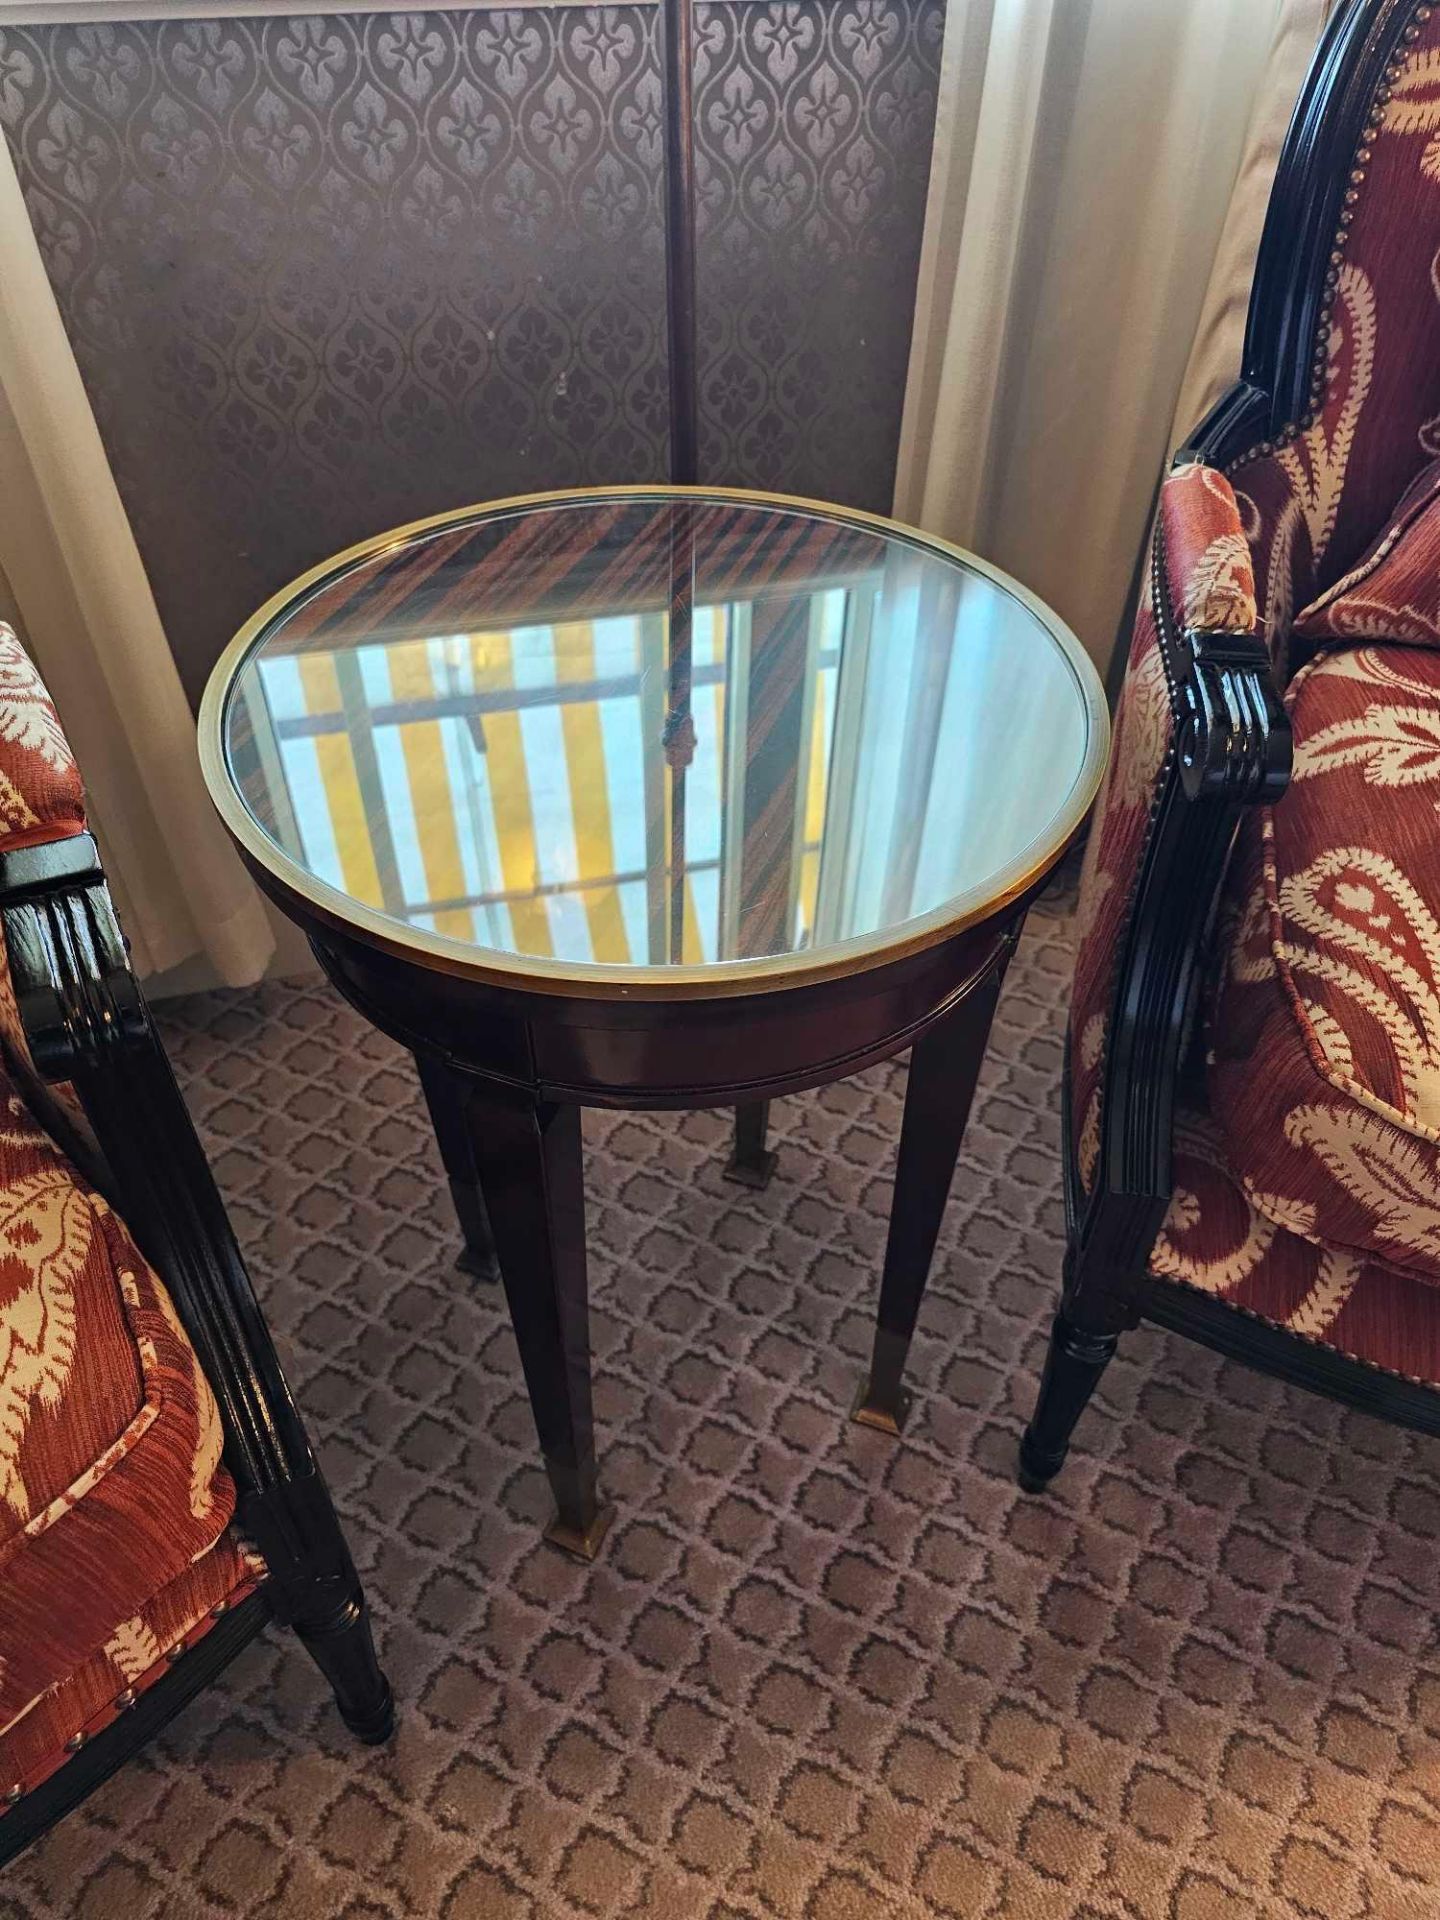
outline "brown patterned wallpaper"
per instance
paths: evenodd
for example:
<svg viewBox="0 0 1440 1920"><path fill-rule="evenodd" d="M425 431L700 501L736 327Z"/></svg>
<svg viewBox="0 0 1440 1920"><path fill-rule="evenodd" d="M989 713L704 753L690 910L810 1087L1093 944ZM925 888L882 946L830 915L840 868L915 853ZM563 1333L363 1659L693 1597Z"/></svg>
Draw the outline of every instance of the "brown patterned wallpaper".
<svg viewBox="0 0 1440 1920"><path fill-rule="evenodd" d="M44 253L191 694L231 632L264 596L309 563L385 526L471 500L545 487L661 477L666 461L659 10L625 7L237 19L0 30L0 109ZM933 123L944 0L716 0L697 9L703 478L807 493L884 510L891 493Z"/></svg>

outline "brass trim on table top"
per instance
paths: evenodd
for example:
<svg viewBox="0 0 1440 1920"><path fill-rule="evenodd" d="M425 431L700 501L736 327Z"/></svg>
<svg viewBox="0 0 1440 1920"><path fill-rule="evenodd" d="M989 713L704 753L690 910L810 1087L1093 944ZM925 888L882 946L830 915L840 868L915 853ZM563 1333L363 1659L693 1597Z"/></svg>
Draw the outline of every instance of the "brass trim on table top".
<svg viewBox="0 0 1440 1920"><path fill-rule="evenodd" d="M1039 881L1059 859L1088 814L1103 776L1109 745L1109 711L1097 672L1075 635L1039 598L993 565L950 542L879 515L801 497L744 489L631 484L554 490L484 502L423 518L362 541L309 569L266 601L229 642L208 679L198 719L199 758L210 799L242 853L288 895L330 926L400 959L484 984L563 997L639 1001L725 997L795 988L861 973L943 942L995 915ZM224 722L235 679L264 631L304 595L360 563L444 527L555 505L621 499L658 500L693 498L817 515L937 554L985 578L1028 610L1058 645L1074 677L1087 714L1087 747L1067 801L1048 830L985 883L900 925L811 950L709 963L657 967L557 960L552 957L509 954L403 923L316 878L285 853L251 815L232 780L224 744Z"/></svg>

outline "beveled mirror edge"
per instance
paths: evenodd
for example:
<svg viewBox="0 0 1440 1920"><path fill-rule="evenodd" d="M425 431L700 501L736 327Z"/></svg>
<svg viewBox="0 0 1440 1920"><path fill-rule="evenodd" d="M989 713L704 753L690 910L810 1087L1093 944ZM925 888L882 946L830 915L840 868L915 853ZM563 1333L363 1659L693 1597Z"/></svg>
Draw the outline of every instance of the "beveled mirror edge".
<svg viewBox="0 0 1440 1920"><path fill-rule="evenodd" d="M211 802L248 863L266 873L279 892L325 923L396 957L481 983L567 997L657 1000L731 996L785 990L855 974L935 945L992 917L1039 882L1063 856L1089 812L1103 777L1109 746L1109 712L1097 670L1074 633L1039 597L993 565L953 543L881 515L796 496L745 489L630 484L545 491L459 507L384 531L322 561L277 591L245 622L217 660L205 687L198 719L198 751ZM1088 722L1085 752L1069 793L1048 827L984 883L909 921L811 951L661 968L509 955L403 923L315 877L282 851L248 811L231 776L223 733L229 701L241 668L269 626L304 596L363 561L445 527L492 515L591 502L689 497L817 516L904 542L967 567L1026 608L1058 646L1074 678Z"/></svg>

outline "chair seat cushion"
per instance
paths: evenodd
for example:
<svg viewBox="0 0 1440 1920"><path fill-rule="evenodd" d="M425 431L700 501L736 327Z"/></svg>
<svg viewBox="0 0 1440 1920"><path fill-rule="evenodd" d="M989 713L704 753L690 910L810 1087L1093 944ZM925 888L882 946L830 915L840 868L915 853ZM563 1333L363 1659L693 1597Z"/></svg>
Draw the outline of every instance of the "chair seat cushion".
<svg viewBox="0 0 1440 1920"><path fill-rule="evenodd" d="M215 1401L164 1289L120 1222L37 1125L10 1079L0 1075L0 1734L20 1721L40 1698L63 1684L222 1540L234 1514L234 1486L221 1464L222 1433Z"/></svg>
<svg viewBox="0 0 1440 1920"><path fill-rule="evenodd" d="M1326 1246L1260 1212L1228 1163L1220 1130L1210 1115L1193 1109L1178 1114L1174 1140L1174 1183L1168 1216L1151 1254L1150 1268L1155 1277L1199 1290L1310 1341L1333 1348L1348 1357L1423 1384L1440 1385L1440 1292L1425 1281L1344 1248Z"/></svg>
<svg viewBox="0 0 1440 1920"><path fill-rule="evenodd" d="M191 1652L226 1611L249 1595L264 1576L265 1568L232 1528L209 1550L141 1605L134 1616L113 1624L103 1644L0 1733L0 1810L7 1795L30 1793L70 1758L83 1742L93 1738L169 1672L180 1655Z"/></svg>
<svg viewBox="0 0 1440 1920"><path fill-rule="evenodd" d="M1391 641L1416 646L1440 647L1440 461L1433 461L1412 481L1385 527L1356 565L1296 616L1292 631L1300 652L1357 640Z"/></svg>
<svg viewBox="0 0 1440 1920"><path fill-rule="evenodd" d="M1228 885L1234 926L1226 937L1210 1024L1209 1103L1224 1136L1226 1157L1260 1215L1315 1244L1383 1262L1429 1284L1440 1277L1440 652L1376 645L1322 656L1295 676L1286 698L1296 739L1293 780L1278 805L1245 817Z"/></svg>

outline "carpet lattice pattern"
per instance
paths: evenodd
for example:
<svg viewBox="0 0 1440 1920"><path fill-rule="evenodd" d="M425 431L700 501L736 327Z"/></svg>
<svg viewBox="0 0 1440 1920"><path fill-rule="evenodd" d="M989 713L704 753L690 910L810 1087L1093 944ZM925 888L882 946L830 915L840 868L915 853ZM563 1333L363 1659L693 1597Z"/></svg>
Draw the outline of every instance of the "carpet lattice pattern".
<svg viewBox="0 0 1440 1920"><path fill-rule="evenodd" d="M349 1745L308 1660L273 1630L147 1752L10 1871L0 1891L4 1920L189 1920L198 1915L529 1920L591 1915L680 1920L1300 1920L1422 1920L1440 1913L1440 1498L1435 1447L1143 1330L1121 1345L1056 1496L1021 1497L1011 1470L1043 1350L1061 1256L1057 1100L1070 931L1065 899L1037 908L1008 984L914 1354L915 1412L899 1445L843 1419L866 1349L904 1077L896 1066L776 1108L781 1170L762 1195L723 1183L721 1116L587 1116L595 1363L604 1482L620 1513L599 1563L583 1569L537 1541L547 1504L501 1295L453 1272L457 1240L410 1063L318 986L287 984L171 1005L163 1024L356 1545L404 1718L393 1748L377 1755Z"/></svg>

